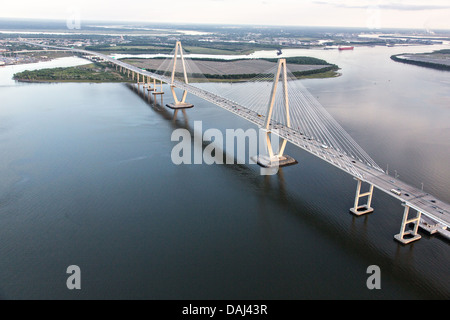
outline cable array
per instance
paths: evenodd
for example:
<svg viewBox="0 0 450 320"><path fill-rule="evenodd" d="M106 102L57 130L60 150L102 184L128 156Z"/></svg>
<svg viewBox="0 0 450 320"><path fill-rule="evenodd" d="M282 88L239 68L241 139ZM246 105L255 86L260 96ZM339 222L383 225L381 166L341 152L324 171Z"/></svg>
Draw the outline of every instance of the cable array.
<svg viewBox="0 0 450 320"><path fill-rule="evenodd" d="M269 128L280 130L288 135L292 132L305 140L315 142L325 149L331 149L334 153L328 152L328 157L339 155L346 155L339 160L327 159L331 162L337 163L348 171L357 171L349 160L353 159L377 170L383 171L375 162L343 128L288 69L287 76L287 85L290 125L287 122L287 111L284 94L284 82L281 73L275 96L274 105ZM275 76L278 68L277 64L261 74L245 82L218 84L207 80L202 74L200 68L196 65L195 61L184 56L186 71L190 80L190 85L207 91L241 106L255 113L255 116L265 119L267 115ZM160 68L165 69L165 75L171 77L173 65L173 59L166 59ZM177 80L183 81L181 58L177 56ZM320 155L326 157L327 153L322 150ZM320 153L315 150L316 155Z"/></svg>

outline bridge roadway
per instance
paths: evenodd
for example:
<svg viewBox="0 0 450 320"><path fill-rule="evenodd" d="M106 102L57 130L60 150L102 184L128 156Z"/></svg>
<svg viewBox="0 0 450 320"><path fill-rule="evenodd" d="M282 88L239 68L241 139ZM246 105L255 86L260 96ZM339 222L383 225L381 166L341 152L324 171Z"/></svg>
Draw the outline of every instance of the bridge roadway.
<svg viewBox="0 0 450 320"><path fill-rule="evenodd" d="M415 187L409 185L399 180L392 177L380 170L372 167L334 149L330 148L324 148L321 143L302 134L302 132L293 128L289 128L281 124L272 122L270 128L270 132L277 135L304 150L316 156L353 176L355 179L363 181L399 200L405 205L410 207L437 222L450 228L450 205ZM264 116L257 113L235 102L189 84L179 81L174 81L173 85L178 88L201 98L237 115L253 123L262 129L264 126ZM85 50L41 45L37 46L75 52L85 55L96 56L106 61L134 72L168 84L172 82L171 78L163 75L159 75L139 68L106 55ZM392 189L399 191L400 195L393 193ZM28 44L37 45L34 42Z"/></svg>

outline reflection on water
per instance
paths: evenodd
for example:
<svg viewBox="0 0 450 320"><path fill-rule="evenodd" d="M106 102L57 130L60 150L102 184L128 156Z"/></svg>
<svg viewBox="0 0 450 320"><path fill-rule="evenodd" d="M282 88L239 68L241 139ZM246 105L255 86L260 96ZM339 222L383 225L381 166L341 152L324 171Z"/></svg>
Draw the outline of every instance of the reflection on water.
<svg viewBox="0 0 450 320"><path fill-rule="evenodd" d="M0 133L0 294L5 298L112 298L191 299L416 298L450 298L448 267L450 260L448 243L426 235L418 242L404 248L392 239L400 227L403 210L399 202L375 190L373 203L375 213L357 218L348 213L354 198L355 182L343 172L292 146L285 151L299 161L298 165L281 169L276 176L260 176L257 165L174 165L171 161L171 133L178 128L188 129L193 136L193 121L202 120L203 129L254 128L247 121L191 95L186 100L196 106L174 121L172 111L164 105L173 102L170 94L155 98L135 86L116 84L23 84L1 87ZM424 182L426 188L449 202L448 144L450 140L447 82L450 74L389 61L390 48L368 48L338 57L334 51L327 60L339 59L343 74L340 78L302 81L363 148L383 167L388 163L391 172L398 171L400 178L417 185ZM66 267L74 263L82 269L83 290L76 295L65 288ZM371 265L381 266L383 290L371 291L366 288L367 268Z"/></svg>

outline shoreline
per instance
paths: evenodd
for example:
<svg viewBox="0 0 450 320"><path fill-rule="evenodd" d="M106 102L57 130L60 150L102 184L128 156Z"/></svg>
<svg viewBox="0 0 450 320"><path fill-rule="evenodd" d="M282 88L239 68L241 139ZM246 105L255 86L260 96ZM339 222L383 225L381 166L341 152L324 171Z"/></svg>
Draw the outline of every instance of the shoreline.
<svg viewBox="0 0 450 320"><path fill-rule="evenodd" d="M79 83L130 83L135 82L125 75L111 68L107 65L102 63L90 63L90 64L72 67L54 68L46 68L29 71L28 70L14 74L13 80L26 83L66 83L70 82ZM316 79L335 78L343 75L337 71L341 69L337 66L333 65L326 65L321 68L296 72L292 74L298 79ZM191 77L192 82L218 82L226 82L230 83L243 82L249 82L259 74L224 74L212 75L206 74L199 78L195 76ZM155 72L155 70L145 69L148 71Z"/></svg>
<svg viewBox="0 0 450 320"><path fill-rule="evenodd" d="M51 79L43 80L39 80L19 79L13 79L17 82L26 83L97 83L95 84L102 83L135 83L131 81L113 81L93 80L49 80Z"/></svg>
<svg viewBox="0 0 450 320"><path fill-rule="evenodd" d="M43 79L35 80L29 79L13 78L15 81L25 83L97 83L95 84L104 83L135 83L135 81L120 81L90 80L81 80L59 79L55 80L47 79ZM319 73L301 76L296 78L297 80L306 79L323 79L336 78L342 76L342 73L335 71L327 71L325 72ZM242 83L250 81L252 79L207 79L206 83L207 82L228 83ZM196 81L196 79L191 79L190 83L200 83L206 81Z"/></svg>
<svg viewBox="0 0 450 320"><path fill-rule="evenodd" d="M15 58L2 56L0 60L1 61L5 62L5 64L0 65L0 67L15 66L25 65L44 62L49 62L61 58L74 56L73 54L69 54L61 51L53 51L51 50L47 51L35 50L37 51L25 52L15 52L16 55L18 54L20 59L19 60L17 56ZM8 59L14 62L7 63Z"/></svg>
<svg viewBox="0 0 450 320"><path fill-rule="evenodd" d="M406 64L414 65L427 68L443 71L450 71L450 64L446 64L440 63L433 61L422 61L427 57L431 57L440 53L439 51L435 51L430 54L410 54L406 53L393 55L390 57L393 61ZM421 60L414 59L414 56L421 58ZM448 59L450 59L450 52L445 54L448 55ZM406 55L409 58L405 58Z"/></svg>

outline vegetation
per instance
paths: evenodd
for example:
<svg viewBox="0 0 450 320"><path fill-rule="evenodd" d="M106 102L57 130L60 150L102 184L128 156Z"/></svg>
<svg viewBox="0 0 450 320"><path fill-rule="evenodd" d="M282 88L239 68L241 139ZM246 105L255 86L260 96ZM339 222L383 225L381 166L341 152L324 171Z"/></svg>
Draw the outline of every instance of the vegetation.
<svg viewBox="0 0 450 320"><path fill-rule="evenodd" d="M249 54L254 52L257 50L271 50L278 49L278 46L273 46L261 45L253 43L215 43L201 42L193 40L185 40L183 43L183 48L187 53L196 54L227 55L236 55ZM98 52L111 52L129 54L157 54L155 53L169 54L172 52L176 42L158 43L148 44L148 40L134 40L122 45L112 46L105 44L91 46L87 46L83 49Z"/></svg>
<svg viewBox="0 0 450 320"><path fill-rule="evenodd" d="M300 56L301 57L296 57L286 58L286 62L289 64L311 65L330 65L327 61L320 59L312 57ZM264 60L272 62L276 62L279 60L276 58L272 59L264 59Z"/></svg>
<svg viewBox="0 0 450 320"><path fill-rule="evenodd" d="M410 59L405 59L400 57L405 54L397 54L399 55L394 55L390 57L393 61L409 64L425 67L431 68L439 70L450 71L450 65L442 64L434 62L421 61ZM446 54L447 52L450 53L450 50L440 50L441 52L436 51L431 54L435 54L440 53Z"/></svg>
<svg viewBox="0 0 450 320"><path fill-rule="evenodd" d="M173 47L164 46L160 46L150 45L152 46L138 45L129 44L118 46L111 46L107 44L106 45L86 46L85 49L90 51L99 52L103 52L107 53L112 52L116 53L133 54L155 54L159 53L164 54L169 54L173 51Z"/></svg>
<svg viewBox="0 0 450 320"><path fill-rule="evenodd" d="M125 82L130 80L124 75L102 63L89 64L89 65L65 68L59 68L45 69L30 71L27 70L14 75L14 80L29 82Z"/></svg>
<svg viewBox="0 0 450 320"><path fill-rule="evenodd" d="M203 53L208 54L208 48L210 51L222 51L227 52L226 54L236 55L249 54L254 52L258 50L274 50L279 48L279 46L273 45L266 45L254 43L246 42L201 42L194 40L187 40L187 39L183 41L183 48L189 53ZM204 52L194 52L199 50ZM174 42L173 46L176 44Z"/></svg>
<svg viewBox="0 0 450 320"><path fill-rule="evenodd" d="M28 56L33 57L40 60L50 60L58 58L66 57L70 57L74 55L74 54L70 52L60 51L36 51L32 52L29 52L25 54Z"/></svg>
<svg viewBox="0 0 450 320"><path fill-rule="evenodd" d="M218 81L230 81L228 80L247 81L253 79L257 77L262 78L267 77L268 80L272 80L274 75L272 74L262 75L264 74L206 74L190 73L187 78L194 79L206 79ZM291 73L298 79L303 78L322 78L335 77L339 75L336 71L339 69L336 65L329 65L322 68L311 70L300 71ZM147 71L158 74L164 74L164 72L159 70L146 69ZM179 73L175 73L175 77L183 77L183 74ZM315 77L311 77L311 75L315 75Z"/></svg>
<svg viewBox="0 0 450 320"><path fill-rule="evenodd" d="M286 58L288 64L307 65L311 65L324 66L321 68L311 70L297 71L293 72L293 75L298 78L321 78L335 77L341 75L336 71L340 69L337 65L331 64L324 60L312 57L301 56L301 57ZM212 74L189 73L188 77L197 81L206 79L214 81L247 81L257 77L263 77L264 75L257 73L246 73L242 69L243 73L235 74L228 73L225 71ZM157 64L151 63L146 63L146 61L151 61L164 59L168 58L126 58L120 60L126 63L134 65L150 72L162 75L168 71L158 70ZM204 58L192 58L192 60L206 62L224 62L224 59ZM233 59L231 60L226 60L227 63L231 63L239 61L250 61L247 59ZM258 59L261 60L276 63L279 59ZM182 73L177 73L175 77L182 77ZM273 79L273 74L271 75L265 75L269 78Z"/></svg>
<svg viewBox="0 0 450 320"><path fill-rule="evenodd" d="M437 50L431 53L432 54L450 54L450 49L444 49L440 50Z"/></svg>
<svg viewBox="0 0 450 320"><path fill-rule="evenodd" d="M21 72L14 75L14 80L29 82L127 82L131 81L126 75L122 74L104 63L95 63L86 65L74 67L45 69ZM298 78L314 78L335 77L339 75L336 71L339 69L336 65L331 65L323 60L310 57L296 57L287 59L288 63L298 64L319 65L324 65L324 67L318 69L293 72L293 75ZM207 79L211 81L247 81L262 75L258 74L200 74L192 73L187 76L193 80ZM161 70L149 69L145 70L158 74L164 74ZM264 59L275 63L278 59ZM272 79L274 75L267 75L267 79ZM209 61L217 59L201 59ZM180 73L175 76L182 76Z"/></svg>

